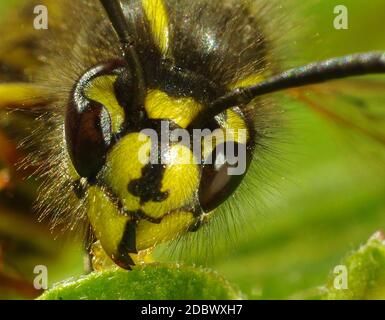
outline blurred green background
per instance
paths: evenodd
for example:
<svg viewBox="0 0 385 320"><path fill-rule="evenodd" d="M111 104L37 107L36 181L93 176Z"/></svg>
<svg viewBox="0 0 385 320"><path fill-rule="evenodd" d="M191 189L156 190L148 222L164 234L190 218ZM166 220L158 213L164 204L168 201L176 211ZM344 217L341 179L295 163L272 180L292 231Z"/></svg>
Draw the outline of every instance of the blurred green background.
<svg viewBox="0 0 385 320"><path fill-rule="evenodd" d="M274 155L266 156L265 165L270 168L253 168L266 172L263 179L258 178L258 172L250 173L239 193L244 192L248 195L236 197L233 201L241 201L242 214L236 213L234 220L229 220L230 227L219 224L215 227L217 240L201 238L191 250L188 244L178 246L175 253L170 257L168 247L159 250L158 257L160 261L181 260L190 263L207 265L238 286L250 299L307 299L319 296L319 287L325 285L329 273L347 253L362 244L377 230L385 230L385 163L384 146L328 122L302 104L292 102L278 95L277 99L285 110L283 137L278 136L274 144ZM299 54L300 58L295 58L304 62L356 52L385 49L385 41L383 24L385 16L385 2L381 0L349 0L341 1L325 0L312 3L304 7L301 1L291 1L302 10L294 13L300 22L303 17L303 35L299 36L297 43L289 43ZM33 279L33 266L39 264L48 265L50 284L82 274L83 265L80 241L73 240L71 236L54 239L45 224L38 225L35 214L16 213L0 201L0 241L11 243L16 239L17 246L11 246L11 254L3 250L5 268L11 274ZM337 30L333 28L334 6L345 4L349 10L349 30ZM3 287L0 277L0 298L13 298L22 297L13 290ZM378 105L385 101L382 91L367 97ZM16 1L0 1L0 14ZM206 253L195 253L197 246L207 247ZM203 233L196 237L205 238Z"/></svg>

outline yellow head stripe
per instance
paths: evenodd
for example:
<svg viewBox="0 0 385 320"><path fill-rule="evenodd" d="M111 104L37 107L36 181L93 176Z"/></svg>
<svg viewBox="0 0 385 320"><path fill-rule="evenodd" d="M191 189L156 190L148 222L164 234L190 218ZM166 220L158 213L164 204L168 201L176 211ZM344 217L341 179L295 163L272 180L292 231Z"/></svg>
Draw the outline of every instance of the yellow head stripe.
<svg viewBox="0 0 385 320"><path fill-rule="evenodd" d="M154 39L156 42L163 55L166 56L170 54L169 49L170 51L169 44L170 38L169 25L169 21L167 11L165 4L163 0L142 0L142 6L144 10L146 16L149 22Z"/></svg>
<svg viewBox="0 0 385 320"><path fill-rule="evenodd" d="M229 85L229 89L234 89L247 87L255 85L261 82L265 79L263 75L259 74L256 74L249 76L234 83Z"/></svg>
<svg viewBox="0 0 385 320"><path fill-rule="evenodd" d="M197 102L192 98L174 98L169 96L165 93L161 91L157 90L150 90L146 98L145 105L146 110L150 119L170 119L183 128L186 128L196 117L202 110L203 106Z"/></svg>
<svg viewBox="0 0 385 320"><path fill-rule="evenodd" d="M114 91L114 83L117 77L118 76L101 76L94 79L88 86L85 90L86 97L102 104L108 111L110 115L112 123L112 129L114 133L118 132L121 126L124 121L124 110L119 104L116 98Z"/></svg>

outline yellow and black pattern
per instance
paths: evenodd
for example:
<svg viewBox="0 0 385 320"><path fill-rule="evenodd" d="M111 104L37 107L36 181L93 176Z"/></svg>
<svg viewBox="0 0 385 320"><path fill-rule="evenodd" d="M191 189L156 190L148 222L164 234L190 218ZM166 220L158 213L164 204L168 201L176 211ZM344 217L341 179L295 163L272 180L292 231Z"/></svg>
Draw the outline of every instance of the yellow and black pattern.
<svg viewBox="0 0 385 320"><path fill-rule="evenodd" d="M55 208L55 222L66 221L67 216L82 219L86 217L106 254L121 267L128 268L134 263L133 254L153 247L160 243L174 239L188 231L196 231L208 215L232 194L241 181L244 175L235 178L223 176L224 169L198 162L192 149L177 143L172 143L168 151L172 155L167 164L152 164L149 157L154 142L140 130L151 128L160 133L161 122L165 122L172 128L194 130L191 126L196 118L204 112L209 103L230 90L263 81L267 66L277 68L271 59L270 44L257 9L251 9L253 1L187 0L125 0L121 2L144 73L147 89L144 105L131 109L132 97L135 93L119 49L120 45L102 8L96 1L79 1L75 4L68 0L62 0L59 4L46 0L48 9L59 6L63 13L44 36L46 41L30 39L36 46L37 54L30 57L34 62L27 62L32 69L31 82L12 89L24 100L45 94L49 113L49 123L54 129L46 147L48 156L41 160L42 165L52 168L51 179L55 179L54 190L69 190L57 203L47 200L47 212ZM201 157L205 160L220 146L232 140L239 145L246 145L249 163L255 147L263 134L256 125L252 110L261 102L256 100L242 110L235 108L207 121L201 129L220 130L235 129L236 135L221 140L204 137ZM0 106L18 102L0 98ZM74 10L82 14L77 16L64 14ZM239 129L247 131L245 136L236 134ZM71 30L69 25L76 25L78 30ZM139 161L139 153L144 157L145 161ZM24 74L15 80L23 81ZM0 92L6 87L0 84Z"/></svg>

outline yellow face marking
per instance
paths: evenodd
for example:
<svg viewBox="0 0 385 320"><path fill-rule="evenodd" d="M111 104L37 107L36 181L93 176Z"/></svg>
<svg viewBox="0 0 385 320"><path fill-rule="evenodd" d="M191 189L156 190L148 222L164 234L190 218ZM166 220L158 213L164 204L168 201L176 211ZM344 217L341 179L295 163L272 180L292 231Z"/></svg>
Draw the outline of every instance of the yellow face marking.
<svg viewBox="0 0 385 320"><path fill-rule="evenodd" d="M265 77L263 75L259 74L255 74L240 80L234 83L229 85L229 89L235 90L234 89L247 87L258 84L259 83L263 81L264 81Z"/></svg>
<svg viewBox="0 0 385 320"><path fill-rule="evenodd" d="M119 141L117 145L111 150L107 157L105 177L107 183L120 198L122 201L126 209L130 211L135 211L140 209L140 199L128 192L128 182L141 178L142 174L142 170L150 160L151 140L149 137L143 134L133 133L129 134Z"/></svg>
<svg viewBox="0 0 385 320"><path fill-rule="evenodd" d="M126 228L127 223L131 220L129 217L122 215L103 192L99 187L90 187L88 191L88 199L89 205L88 216L94 232L102 247L108 256L112 258L118 254L119 246L123 238ZM194 217L192 213L184 211L177 211L164 217L159 224L154 223L144 220L140 220L137 225L136 232L136 249L140 251L152 248L161 243L173 240L179 235L187 231L194 221Z"/></svg>
<svg viewBox="0 0 385 320"><path fill-rule="evenodd" d="M193 155L190 149L181 145L176 145L171 148L168 160L170 164L166 168L162 181L161 192L168 192L169 195L166 200L159 202L154 202L150 201L142 206L142 210L151 217L157 218L161 217L170 212L189 204L193 199L195 193L199 186L199 170Z"/></svg>
<svg viewBox="0 0 385 320"><path fill-rule="evenodd" d="M188 228L192 225L194 221L194 215L190 212L180 211L182 212L176 212L166 216L162 220L162 222L158 224L154 224L148 221L142 220L138 223L137 230L137 250L144 250L152 247L164 242L170 241L174 239L179 235L187 231Z"/></svg>
<svg viewBox="0 0 385 320"><path fill-rule="evenodd" d="M169 26L169 22L167 10L165 4L163 0L142 0L142 6L144 10L146 16L149 22L153 37L157 44L163 55L164 56L170 55L169 40L170 42Z"/></svg>
<svg viewBox="0 0 385 320"><path fill-rule="evenodd" d="M221 127L223 132L222 134L213 134L205 137L202 144L202 156L204 160L209 157L214 150L216 146L227 141L234 141L240 144L246 144L250 138L250 133L246 122L244 118L238 113L231 109L226 110L226 120L221 123ZM251 86L257 84L264 80L263 75L257 74L245 78L234 83L229 86L230 90Z"/></svg>
<svg viewBox="0 0 385 320"><path fill-rule="evenodd" d="M203 138L202 147L202 158L207 159L212 153L214 151L215 147L227 141L234 141L240 144L246 144L250 138L250 133L246 123L242 116L233 110L230 109L226 111L226 120L221 123L220 122L221 128L216 130L211 134Z"/></svg>
<svg viewBox="0 0 385 320"><path fill-rule="evenodd" d="M140 199L129 192L128 187L129 183L142 177L142 170L150 160L151 142L150 138L145 135L137 133L133 133L126 136L118 142L116 146L112 149L107 158L105 176L104 178L107 184L122 201L125 208L130 211L142 210L147 216L156 219L164 216L172 211L177 210L191 202L199 185L199 170L193 155L190 149L181 145L174 145L170 150L167 160L169 164L165 164L165 168L160 191L168 193L168 197L162 202L157 202L151 201L141 204Z"/></svg>
<svg viewBox="0 0 385 320"><path fill-rule="evenodd" d="M49 99L43 99L44 95L41 89L31 84L25 83L0 83L0 108L12 107L19 108L28 107L45 101Z"/></svg>
<svg viewBox="0 0 385 320"><path fill-rule="evenodd" d="M145 103L145 107L149 118L154 119L169 119L173 121L181 127L186 128L196 117L203 109L203 106L197 102L192 98L174 98L169 96L165 93L161 91L157 90L150 90L147 95Z"/></svg>
<svg viewBox="0 0 385 320"><path fill-rule="evenodd" d="M118 248L125 231L126 225L130 220L130 218L120 214L105 194L97 187L90 187L88 190L88 201L89 205L88 210L88 217L96 237L101 243L104 250L108 256L113 257L118 252Z"/></svg>
<svg viewBox="0 0 385 320"><path fill-rule="evenodd" d="M239 143L246 144L249 138L250 138L250 134L246 123L243 117L239 114L233 110L230 109L226 111L226 115L227 119L223 124L223 128L227 130L233 130L234 132L234 141L238 142ZM244 129L245 134L241 134L242 129L243 131ZM227 139L229 138L228 136Z"/></svg>
<svg viewBox="0 0 385 320"><path fill-rule="evenodd" d="M119 131L124 121L124 110L119 104L116 98L114 91L114 84L116 80L117 76L107 75L109 76L101 76L96 78L85 88L84 92L87 98L93 100L102 104L109 112L111 119L113 132L115 133Z"/></svg>

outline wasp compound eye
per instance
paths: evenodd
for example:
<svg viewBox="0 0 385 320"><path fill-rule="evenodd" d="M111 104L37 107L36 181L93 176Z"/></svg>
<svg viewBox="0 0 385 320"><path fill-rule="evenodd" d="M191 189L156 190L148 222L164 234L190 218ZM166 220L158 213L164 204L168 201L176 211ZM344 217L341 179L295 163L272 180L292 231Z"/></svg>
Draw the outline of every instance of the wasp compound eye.
<svg viewBox="0 0 385 320"><path fill-rule="evenodd" d="M245 144L239 143L232 141L227 141L216 146L210 155L206 158L204 162L199 190L199 200L201 208L205 212L210 212L219 206L229 198L238 187L245 175L250 161L250 153Z"/></svg>
<svg viewBox="0 0 385 320"><path fill-rule="evenodd" d="M117 61L113 61L108 63L99 65L86 72L75 85L70 97L66 112L65 127L65 136L69 155L76 170L81 177L90 178L94 177L99 171L105 163L106 155L113 141L114 135L119 131L123 124L124 120L124 111L118 100L115 90L115 84L124 70L125 78L128 78L126 69L122 67L122 63ZM124 97L120 97L119 100L129 101L129 94L130 90L129 85L126 88Z"/></svg>

